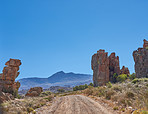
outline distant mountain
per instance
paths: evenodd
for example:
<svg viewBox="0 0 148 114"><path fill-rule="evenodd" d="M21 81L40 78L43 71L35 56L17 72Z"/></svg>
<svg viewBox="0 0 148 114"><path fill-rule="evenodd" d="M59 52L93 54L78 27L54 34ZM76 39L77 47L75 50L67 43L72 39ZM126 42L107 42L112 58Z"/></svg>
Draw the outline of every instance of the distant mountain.
<svg viewBox="0 0 148 114"><path fill-rule="evenodd" d="M77 85L88 84L92 82L92 75L84 74L76 74L71 72L69 73L64 73L63 71L59 71L61 72L58 72L47 78L39 78L35 77L29 78L25 78L18 80L21 84L20 90L24 89L28 89L32 87L38 87L36 86L43 87L45 89L46 89L52 86L59 86L68 87L72 87Z"/></svg>

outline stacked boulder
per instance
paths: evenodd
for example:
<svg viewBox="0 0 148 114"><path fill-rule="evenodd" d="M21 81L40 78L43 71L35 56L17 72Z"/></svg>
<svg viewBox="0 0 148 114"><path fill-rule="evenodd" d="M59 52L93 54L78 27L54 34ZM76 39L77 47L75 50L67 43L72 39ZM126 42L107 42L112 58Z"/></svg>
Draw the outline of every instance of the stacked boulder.
<svg viewBox="0 0 148 114"><path fill-rule="evenodd" d="M19 70L19 67L21 65L21 61L17 59L10 59L8 62L6 62L6 64L5 64L6 66L3 68L3 73L2 74L0 74L0 94L1 94L1 97L2 97L2 93L4 97L4 93L9 93L9 94L13 94L15 91L18 90L20 86L20 83L19 82L15 82L15 79L18 77L19 73L18 71ZM1 100L5 97L1 98ZM4 93L1 92L4 92Z"/></svg>
<svg viewBox="0 0 148 114"><path fill-rule="evenodd" d="M95 86L100 86L104 85L108 82L111 81L112 83L113 79L113 75L116 73L117 75L124 74L128 74L130 73L127 67L123 66L121 70L120 69L119 60L119 56L115 56L117 55L115 53L111 53L111 54L108 58L108 54L109 53L105 52L105 50L99 49L101 50L97 51L97 53L92 56L91 65L93 72L93 78L94 86L97 87Z"/></svg>
<svg viewBox="0 0 148 114"><path fill-rule="evenodd" d="M136 76L137 78L146 77L148 78L148 40L147 42L144 38L144 41L143 48L137 48L139 49L133 52L133 56L135 64L135 70Z"/></svg>

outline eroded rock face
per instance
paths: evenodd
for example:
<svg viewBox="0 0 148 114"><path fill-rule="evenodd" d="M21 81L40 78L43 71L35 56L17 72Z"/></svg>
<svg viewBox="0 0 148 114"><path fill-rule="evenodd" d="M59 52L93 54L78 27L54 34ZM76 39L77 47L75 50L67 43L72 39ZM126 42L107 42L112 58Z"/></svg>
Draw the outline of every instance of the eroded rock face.
<svg viewBox="0 0 148 114"><path fill-rule="evenodd" d="M128 67L123 66L121 70L120 69L120 74L125 74L129 75L130 73L129 69L128 68Z"/></svg>
<svg viewBox="0 0 148 114"><path fill-rule="evenodd" d="M7 93L8 93L12 94L14 91L19 89L20 85L20 84L19 82L15 82L15 80L18 76L19 74L18 69L19 71L19 66L21 65L21 61L17 59L11 59L4 65L7 65L3 68L3 72L4 73L0 74L0 91Z"/></svg>
<svg viewBox="0 0 148 114"><path fill-rule="evenodd" d="M92 56L92 59L91 64L93 72L93 76L94 86L100 86L105 84L110 81L112 81L113 74L115 73L120 74L119 58L118 55L116 58L115 53L112 53L108 58L108 53L104 51L106 50L99 50L97 53Z"/></svg>
<svg viewBox="0 0 148 114"><path fill-rule="evenodd" d="M109 57L109 69L110 75L109 73L110 81L112 81L113 75L115 72L118 76L120 74L120 70L119 61L119 56L115 56L115 53L111 53L111 55Z"/></svg>
<svg viewBox="0 0 148 114"><path fill-rule="evenodd" d="M143 48L137 48L139 49L133 52L133 56L135 64L135 67L136 77L140 78L143 77L147 77L148 79L148 40L147 42L144 38L144 41Z"/></svg>
<svg viewBox="0 0 148 114"><path fill-rule="evenodd" d="M35 88L30 88L30 89L26 94L25 96L34 97L35 97L39 96L42 91L43 93L43 91L42 87L33 87Z"/></svg>
<svg viewBox="0 0 148 114"><path fill-rule="evenodd" d="M107 82L109 81L109 61L108 54L109 53L105 52L105 50L99 50L97 53L92 56L92 59L91 64L93 72L93 76L94 86L98 86L102 85Z"/></svg>

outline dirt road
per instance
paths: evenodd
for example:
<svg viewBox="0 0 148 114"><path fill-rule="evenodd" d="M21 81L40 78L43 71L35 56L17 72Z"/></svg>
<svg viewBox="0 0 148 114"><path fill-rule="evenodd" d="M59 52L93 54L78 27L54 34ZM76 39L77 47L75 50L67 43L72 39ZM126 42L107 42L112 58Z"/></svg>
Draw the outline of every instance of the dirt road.
<svg viewBox="0 0 148 114"><path fill-rule="evenodd" d="M92 99L85 96L79 95L69 95L71 96L66 96L57 98L55 99L51 106L42 107L41 109L37 110L37 114L113 114L107 110L107 109L97 102L93 100Z"/></svg>

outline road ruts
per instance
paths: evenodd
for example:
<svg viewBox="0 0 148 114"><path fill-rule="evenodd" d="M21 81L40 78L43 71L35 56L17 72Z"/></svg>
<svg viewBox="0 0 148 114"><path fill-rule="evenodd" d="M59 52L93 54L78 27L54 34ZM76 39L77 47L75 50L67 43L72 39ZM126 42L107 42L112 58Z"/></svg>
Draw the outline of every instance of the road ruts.
<svg viewBox="0 0 148 114"><path fill-rule="evenodd" d="M107 110L107 109L97 102L93 100L92 99L85 96L79 95L69 95L71 96L66 96L57 98L55 99L51 106L47 107L44 107L38 110L37 109L37 114L113 114Z"/></svg>

